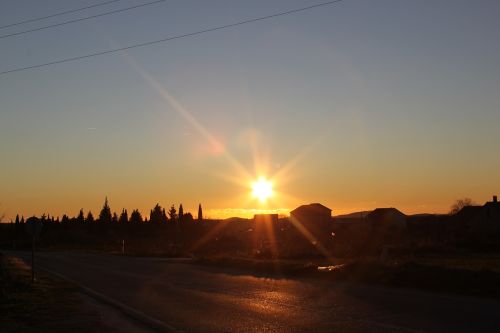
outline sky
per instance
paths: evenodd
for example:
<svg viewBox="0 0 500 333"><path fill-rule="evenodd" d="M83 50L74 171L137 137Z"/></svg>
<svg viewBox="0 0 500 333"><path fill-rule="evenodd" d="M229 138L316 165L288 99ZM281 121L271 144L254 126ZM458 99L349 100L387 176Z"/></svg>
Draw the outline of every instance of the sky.
<svg viewBox="0 0 500 333"><path fill-rule="evenodd" d="M195 215L200 202L209 217L250 216L258 210L285 213L303 203L319 202L331 208L334 215L383 207L396 207L405 213L446 213L457 198L468 197L481 204L500 191L500 156L498 152L500 115L500 2L496 0L345 0L338 3L280 17L134 49L50 66L0 75L0 213L7 221L16 215L76 215L80 208L98 213L107 195L112 211L139 209L145 214L157 203L165 207L181 204ZM62 26L4 38L8 34L148 2L125 0L66 15L0 29L0 72L184 34L321 3L321 0L172 0ZM0 26L98 3L98 0L7 0L0 2ZM264 203L251 197L250 183L261 176L273 180L275 195Z"/></svg>

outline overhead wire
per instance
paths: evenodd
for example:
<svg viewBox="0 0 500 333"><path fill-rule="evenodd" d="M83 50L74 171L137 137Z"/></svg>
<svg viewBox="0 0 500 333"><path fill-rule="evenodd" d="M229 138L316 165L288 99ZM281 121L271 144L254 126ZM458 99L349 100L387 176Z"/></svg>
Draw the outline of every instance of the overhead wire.
<svg viewBox="0 0 500 333"><path fill-rule="evenodd" d="M123 8L102 13L71 20L35 28L21 31L2 35L0 35L0 39L21 35L33 32L47 29L83 21L95 18L109 15L131 10L159 3L169 1L167 0L157 0L137 5Z"/></svg>
<svg viewBox="0 0 500 333"><path fill-rule="evenodd" d="M344 0L334 0L304 7L294 9L277 13L259 17L228 24L205 29L189 33L168 37L162 39L140 43L118 48L92 53L84 55L67 58L44 63L28 66L16 68L0 72L0 75L4 75L10 73L23 71L43 67L84 59L131 49L138 48L184 38L203 34L215 31L234 27L256 22L305 11L312 9L329 5L341 2Z"/></svg>
<svg viewBox="0 0 500 333"><path fill-rule="evenodd" d="M2 29L23 24L30 23L46 19L63 15L77 12L96 7L103 6L109 4L118 2L123 0L109 0L111 1L107 1L74 9L59 12L45 16L28 19L21 21L16 22L1 26L0 25L0 29Z"/></svg>

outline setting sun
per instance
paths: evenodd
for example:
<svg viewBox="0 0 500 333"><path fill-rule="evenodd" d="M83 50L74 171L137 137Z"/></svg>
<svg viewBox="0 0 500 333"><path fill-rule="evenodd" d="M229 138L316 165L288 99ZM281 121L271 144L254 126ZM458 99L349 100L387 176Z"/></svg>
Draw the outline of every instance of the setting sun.
<svg viewBox="0 0 500 333"><path fill-rule="evenodd" d="M268 180L261 176L258 180L253 182L251 188L252 186L252 193L253 197L257 198L259 201L264 202L273 194L272 183Z"/></svg>

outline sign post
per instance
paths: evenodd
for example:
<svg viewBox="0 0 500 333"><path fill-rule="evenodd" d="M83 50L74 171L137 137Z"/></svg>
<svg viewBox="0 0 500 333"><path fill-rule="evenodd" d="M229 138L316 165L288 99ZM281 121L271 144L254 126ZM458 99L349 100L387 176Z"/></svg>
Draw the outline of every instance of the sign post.
<svg viewBox="0 0 500 333"><path fill-rule="evenodd" d="M25 231L32 236L32 257L31 264L32 262L31 269L32 283L34 283L36 279L35 268L35 259L36 239L40 233L41 232L42 224L36 217L32 217L27 220L25 226Z"/></svg>
<svg viewBox="0 0 500 333"><path fill-rule="evenodd" d="M31 268L32 283L36 282L35 281L35 244L36 240L34 234L32 237L32 270Z"/></svg>

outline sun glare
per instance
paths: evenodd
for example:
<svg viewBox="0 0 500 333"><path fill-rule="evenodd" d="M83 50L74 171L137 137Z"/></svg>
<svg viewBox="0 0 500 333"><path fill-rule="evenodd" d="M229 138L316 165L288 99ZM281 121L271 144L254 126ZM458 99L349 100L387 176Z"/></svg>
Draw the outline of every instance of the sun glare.
<svg viewBox="0 0 500 333"><path fill-rule="evenodd" d="M260 202L264 202L273 194L272 183L268 180L261 176L258 180L253 182L251 188L252 186L252 193L253 197L257 198Z"/></svg>

